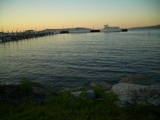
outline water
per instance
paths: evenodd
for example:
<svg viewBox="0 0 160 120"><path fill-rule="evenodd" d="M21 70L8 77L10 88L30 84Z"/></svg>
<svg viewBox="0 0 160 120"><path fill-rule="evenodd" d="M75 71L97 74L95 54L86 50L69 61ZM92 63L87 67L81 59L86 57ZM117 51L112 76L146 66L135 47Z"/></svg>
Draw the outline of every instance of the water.
<svg viewBox="0 0 160 120"><path fill-rule="evenodd" d="M3 43L0 43L0 77L1 83L9 84L13 84L17 83L23 77L28 77L32 81L38 82L50 86L71 87L84 86L88 84L93 81L104 81L113 84L117 83L124 77L132 75L149 75L155 81L160 83L160 30L134 30L126 32L118 33L97 33L75 34L63 34L56 35L33 39Z"/></svg>

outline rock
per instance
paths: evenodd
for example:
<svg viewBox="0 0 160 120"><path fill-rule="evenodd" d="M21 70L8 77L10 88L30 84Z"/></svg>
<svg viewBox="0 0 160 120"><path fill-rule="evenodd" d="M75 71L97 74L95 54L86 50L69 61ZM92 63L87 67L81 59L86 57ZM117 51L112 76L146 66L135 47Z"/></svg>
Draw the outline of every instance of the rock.
<svg viewBox="0 0 160 120"><path fill-rule="evenodd" d="M147 86L131 84L123 83L119 83L115 85L114 84L112 88L113 92L114 92L118 95L118 99L119 99L117 103L119 104L117 105L123 106L138 105L143 104L141 105L157 106L159 107L160 105L160 87L158 86L154 87L156 86Z"/></svg>
<svg viewBox="0 0 160 120"><path fill-rule="evenodd" d="M99 82L93 82L91 83L90 84L90 85L92 88L97 86L102 87L103 90L106 91L110 90L112 87L113 86L105 82L97 83Z"/></svg>
<svg viewBox="0 0 160 120"><path fill-rule="evenodd" d="M92 87L100 86L100 83L96 82L91 82L90 85Z"/></svg>
<svg viewBox="0 0 160 120"><path fill-rule="evenodd" d="M87 92L86 97L90 99L95 99L95 94L94 90L90 90L86 91L86 94Z"/></svg>
<svg viewBox="0 0 160 120"><path fill-rule="evenodd" d="M149 76L127 76L129 77L122 78L120 82L121 83L126 83L135 84L149 86L155 83L151 80Z"/></svg>
<svg viewBox="0 0 160 120"><path fill-rule="evenodd" d="M112 87L113 86L105 82L101 82L101 84L100 84L104 91L112 90L111 89Z"/></svg>
<svg viewBox="0 0 160 120"><path fill-rule="evenodd" d="M93 90L89 90L87 91L86 92L86 97L90 99L95 99L95 92ZM76 97L79 97L82 92L83 91L78 91L76 92L71 92L72 95Z"/></svg>
<svg viewBox="0 0 160 120"><path fill-rule="evenodd" d="M71 92L72 95L76 97L77 97L83 92L81 91L77 91L75 92Z"/></svg>
<svg viewBox="0 0 160 120"><path fill-rule="evenodd" d="M31 82L33 90L33 92L37 94L48 95L50 92L45 86L39 83L33 82Z"/></svg>

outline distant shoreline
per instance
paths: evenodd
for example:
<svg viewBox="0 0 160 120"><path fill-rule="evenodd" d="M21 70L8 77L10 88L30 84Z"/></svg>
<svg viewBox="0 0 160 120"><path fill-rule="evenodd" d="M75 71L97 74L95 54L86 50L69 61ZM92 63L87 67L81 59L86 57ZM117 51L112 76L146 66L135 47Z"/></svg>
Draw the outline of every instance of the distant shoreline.
<svg viewBox="0 0 160 120"><path fill-rule="evenodd" d="M130 29L160 29L160 25L156 25L152 26L147 26L141 27L137 27L127 28Z"/></svg>

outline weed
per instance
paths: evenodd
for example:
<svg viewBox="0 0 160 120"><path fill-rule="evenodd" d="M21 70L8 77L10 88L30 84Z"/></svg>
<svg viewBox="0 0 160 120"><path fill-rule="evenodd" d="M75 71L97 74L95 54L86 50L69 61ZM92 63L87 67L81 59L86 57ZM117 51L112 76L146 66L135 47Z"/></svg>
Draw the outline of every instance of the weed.
<svg viewBox="0 0 160 120"><path fill-rule="evenodd" d="M21 94L28 95L29 95L33 93L33 89L32 85L28 79L26 78L22 78L22 80L21 80L19 85L20 91L23 93Z"/></svg>
<svg viewBox="0 0 160 120"><path fill-rule="evenodd" d="M13 119L18 119L20 118L26 120L32 120L36 119L41 120L45 119L46 120L54 119L59 120L95 120L99 119L100 120L136 120L158 120L159 118L160 109L158 108L152 108L147 106L143 106L139 105L126 108L122 108L117 106L115 103L116 99L117 101L117 97L114 93L110 92L109 94L105 94L105 92L99 87L95 87L97 88L94 88L96 95L97 98L103 98L102 102L98 102L94 100L90 99L86 97L86 91L82 92L80 96L76 98L76 97L72 96L70 92L63 92L57 95L51 95L47 97L47 100L45 104L35 104L31 101L23 102L16 105L10 104L9 103L5 104L0 104L0 118L1 120L6 119L6 120ZM23 93L24 96L29 94L29 93L33 92L32 87L30 83L27 79L23 79L20 84L21 87L20 87L24 94Z"/></svg>
<svg viewBox="0 0 160 120"><path fill-rule="evenodd" d="M102 99L105 98L105 93L102 87L98 86L94 87L93 89L95 93L95 95L97 99L102 98Z"/></svg>

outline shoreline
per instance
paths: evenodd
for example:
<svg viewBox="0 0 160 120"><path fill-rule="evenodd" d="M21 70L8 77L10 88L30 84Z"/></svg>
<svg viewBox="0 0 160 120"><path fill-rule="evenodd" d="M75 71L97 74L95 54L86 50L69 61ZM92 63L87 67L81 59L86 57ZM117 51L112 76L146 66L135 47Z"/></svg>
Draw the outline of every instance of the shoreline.
<svg viewBox="0 0 160 120"><path fill-rule="evenodd" d="M90 120L105 119L133 120L137 119L152 120L152 119L157 120L159 119L160 105L160 85L153 85L151 80L146 76L130 76L122 79L119 83L112 86L106 83L91 83L92 89L83 91L78 91L72 92L66 91L56 92L50 91L44 86L38 83L29 82L27 79L23 79L18 85L8 85L0 86L0 119L44 119L48 120L53 119L59 120L64 119L68 120L69 119L79 120L90 119Z"/></svg>
<svg viewBox="0 0 160 120"><path fill-rule="evenodd" d="M117 96L118 94L120 106L128 106L128 102L132 101L131 102L130 105L135 104L144 104L154 106L160 106L160 102L158 102L158 104L156 100L158 100L160 101L160 85L151 80L149 76L127 76L129 77L122 78L120 82L116 84L111 85L106 82L91 82L88 87L82 86L80 86L72 88L63 87L65 88L58 87L56 88L52 87L48 87L42 84L35 82L30 82L27 78L23 78L21 82L20 80L20 83L16 85L12 84L8 85L0 85L1 96L0 98L3 99L10 99L10 96L12 100L12 98L21 97L23 96L23 92L25 92L25 95L27 95L31 93L33 94L33 98L35 98L35 96L40 96L45 98L47 96L51 94L53 94L57 95L63 92L69 92L75 96L78 96L84 91L90 94L91 94L92 98L95 98L94 88L98 87L102 88L105 93L107 94L111 92L114 92ZM146 98L147 95L148 99L153 99L151 103L150 101L147 101L141 102L141 98L142 99ZM136 102L139 101L137 100L138 98L134 98L134 96L137 96L138 94L138 96L140 100L140 103ZM158 96L157 99L155 99L156 98L153 96ZM157 103L154 103L153 102L154 101ZM154 91L154 93L151 92ZM145 96L143 95L146 94ZM125 102L124 100L125 97ZM122 100L121 98L122 96Z"/></svg>

